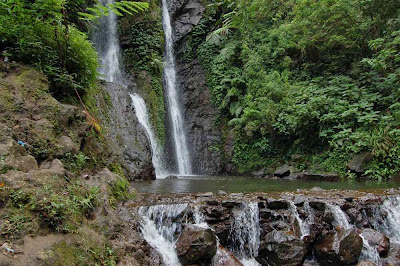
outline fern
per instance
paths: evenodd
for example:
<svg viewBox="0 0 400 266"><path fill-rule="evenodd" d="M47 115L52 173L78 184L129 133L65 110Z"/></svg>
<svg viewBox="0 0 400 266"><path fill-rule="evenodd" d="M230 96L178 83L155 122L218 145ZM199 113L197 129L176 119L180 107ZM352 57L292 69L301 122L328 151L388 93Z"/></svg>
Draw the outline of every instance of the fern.
<svg viewBox="0 0 400 266"><path fill-rule="evenodd" d="M149 7L149 3L143 2L138 2L123 1L119 2L116 2L112 4L102 5L96 5L91 8L87 8L87 13L79 12L80 18L82 20L91 21L96 20L104 16L108 16L112 12L119 16L123 16L123 14L127 14L132 15L135 13L146 11Z"/></svg>
<svg viewBox="0 0 400 266"><path fill-rule="evenodd" d="M237 14L237 9L234 10L224 15L221 27L220 27L209 34L206 39L208 41L214 42L220 39L222 35L223 36L226 36L230 34L231 30L235 28L232 23L233 19Z"/></svg>

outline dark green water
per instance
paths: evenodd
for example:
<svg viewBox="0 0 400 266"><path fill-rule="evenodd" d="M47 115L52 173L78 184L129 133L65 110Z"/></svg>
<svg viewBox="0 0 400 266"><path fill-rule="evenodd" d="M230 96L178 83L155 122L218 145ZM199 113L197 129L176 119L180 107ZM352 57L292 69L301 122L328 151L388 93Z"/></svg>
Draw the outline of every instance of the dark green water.
<svg viewBox="0 0 400 266"><path fill-rule="evenodd" d="M159 179L152 181L148 181L132 182L132 184L139 192L146 193L159 193L163 194L178 193L217 192L221 190L232 193L269 192L275 192L294 191L298 189L310 189L314 187L319 187L325 189L339 189L362 190L369 190L393 188L398 188L400 185L400 180L398 179L387 182L369 181L359 182L355 181L331 182L312 181L292 180L270 180L251 177L217 176L192 176L188 177L181 177L177 179L168 180L164 179Z"/></svg>

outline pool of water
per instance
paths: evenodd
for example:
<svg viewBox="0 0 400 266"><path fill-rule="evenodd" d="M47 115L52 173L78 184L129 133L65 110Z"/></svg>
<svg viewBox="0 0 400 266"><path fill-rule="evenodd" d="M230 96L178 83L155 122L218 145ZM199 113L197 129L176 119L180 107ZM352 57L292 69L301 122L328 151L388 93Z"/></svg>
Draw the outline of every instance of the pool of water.
<svg viewBox="0 0 400 266"><path fill-rule="evenodd" d="M354 181L332 182L315 181L293 180L282 179L280 180L271 180L252 177L222 176L189 176L187 177L179 177L179 179L159 179L151 181L137 181L131 182L134 188L143 193L159 193L163 194L180 193L217 192L220 190L230 193L270 192L275 192L294 191L298 189L310 189L314 187L319 187L325 189L339 189L362 190L371 190L393 188L398 188L400 185L400 178L386 182L370 181Z"/></svg>

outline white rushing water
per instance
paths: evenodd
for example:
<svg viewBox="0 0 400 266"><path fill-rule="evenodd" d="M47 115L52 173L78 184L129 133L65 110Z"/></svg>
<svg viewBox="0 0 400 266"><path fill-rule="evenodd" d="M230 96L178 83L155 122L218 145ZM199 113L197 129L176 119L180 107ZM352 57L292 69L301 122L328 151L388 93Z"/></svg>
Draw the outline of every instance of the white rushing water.
<svg viewBox="0 0 400 266"><path fill-rule="evenodd" d="M117 17L115 13L111 12L106 16L100 18L94 38L94 40L100 59L100 65L99 72L106 81L114 83L121 85L125 85L121 61L121 51L117 31ZM113 4L115 0L101 0L101 5Z"/></svg>
<svg viewBox="0 0 400 266"><path fill-rule="evenodd" d="M361 237L363 242L363 246L361 254L359 258L359 261L369 261L375 263L376 266L381 266L382 264L379 253L378 252L376 248L370 245L368 241L366 240L362 234L360 234L360 238Z"/></svg>
<svg viewBox="0 0 400 266"><path fill-rule="evenodd" d="M363 246L359 259L359 261L369 261L373 262L378 266L382 265L382 263L378 252L376 248L370 245L368 241L364 238L362 234L360 234L360 236L363 242ZM327 204L329 210L333 213L334 219L334 225L343 227L345 229L350 229L355 227L349 223L347 216L344 212L339 206L331 204Z"/></svg>
<svg viewBox="0 0 400 266"><path fill-rule="evenodd" d="M341 209L339 206L331 204L327 204L328 209L331 211L334 217L333 225L343 227L344 229L348 229L352 228L352 226L349 222L347 216Z"/></svg>
<svg viewBox="0 0 400 266"><path fill-rule="evenodd" d="M391 196L386 199L381 206L380 209L376 211L375 216L375 223L379 220L382 222L374 224L374 227L389 237L392 242L400 243L400 196Z"/></svg>
<svg viewBox="0 0 400 266"><path fill-rule="evenodd" d="M260 265L255 258L257 257L260 244L260 236L261 230L260 225L258 203L243 203L241 208L234 216L234 222L231 228L230 239L233 244L233 250L231 250L239 259L243 265L248 266L253 266Z"/></svg>
<svg viewBox="0 0 400 266"><path fill-rule="evenodd" d="M164 77L167 94L170 119L176 158L178 166L178 175L192 175L190 156L186 137L184 127L184 122L178 95L177 84L175 58L173 44L173 37L169 11L168 12L167 0L162 0L162 17L165 36L165 48L164 71Z"/></svg>
<svg viewBox="0 0 400 266"><path fill-rule="evenodd" d="M300 217L299 213L298 213L296 205L292 202L290 202L291 211L299 226L300 228L301 238L302 240L305 236L310 235L310 229L308 221L306 220L303 221Z"/></svg>
<svg viewBox="0 0 400 266"><path fill-rule="evenodd" d="M193 218L195 225L196 225L203 228L210 228L208 224L205 222L205 218L203 214L201 213L199 205L195 205L193 208Z"/></svg>
<svg viewBox="0 0 400 266"><path fill-rule="evenodd" d="M160 179L164 178L168 175L165 169L162 151L159 146L155 135L153 129L151 125L149 116L145 102L142 97L135 93L130 95L135 112L139 122L144 128L146 130L148 137L150 141L152 152L152 160L156 173L156 177Z"/></svg>
<svg viewBox="0 0 400 266"><path fill-rule="evenodd" d="M174 204L172 205L160 205L145 207L140 207L139 214L142 218L141 228L141 232L145 240L155 249L160 253L166 266L177 266L181 265L178 258L175 248L175 243L177 239L177 235L182 231L182 224L173 221L174 219L181 215L183 215L188 206L187 204Z"/></svg>

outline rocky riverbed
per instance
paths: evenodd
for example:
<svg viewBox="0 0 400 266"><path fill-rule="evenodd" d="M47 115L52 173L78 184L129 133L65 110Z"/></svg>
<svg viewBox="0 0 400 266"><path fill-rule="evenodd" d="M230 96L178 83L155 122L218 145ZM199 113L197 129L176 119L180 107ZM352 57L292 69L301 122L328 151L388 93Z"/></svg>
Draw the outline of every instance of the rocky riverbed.
<svg viewBox="0 0 400 266"><path fill-rule="evenodd" d="M222 191L218 194L208 193L185 195L173 195L141 194L136 201L126 203L121 210L126 213L139 213L125 217L145 240L136 246L137 250L134 256L144 265L175 265L179 263L183 265L400 265L400 226L397 219L400 215L400 202L399 191L392 189L383 191L365 192L346 190L324 190L315 188L310 190L302 190L292 193L257 193L247 194L237 193L227 194ZM156 264L154 257L158 257Z"/></svg>

